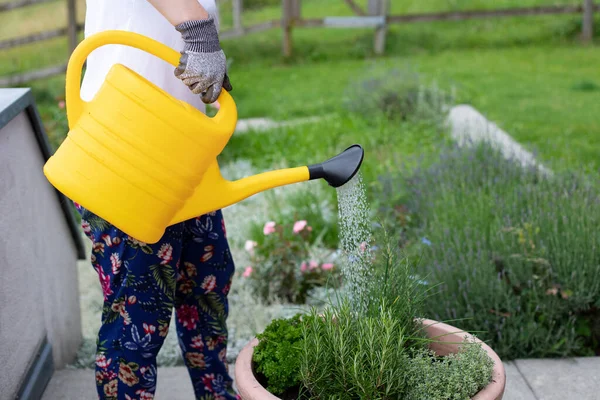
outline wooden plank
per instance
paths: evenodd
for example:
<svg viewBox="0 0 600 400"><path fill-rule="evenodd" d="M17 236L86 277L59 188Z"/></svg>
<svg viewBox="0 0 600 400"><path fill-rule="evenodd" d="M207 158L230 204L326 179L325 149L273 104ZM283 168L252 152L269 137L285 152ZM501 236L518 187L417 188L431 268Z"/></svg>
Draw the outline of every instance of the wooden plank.
<svg viewBox="0 0 600 400"><path fill-rule="evenodd" d="M0 12L8 11L11 10L28 6L36 4L47 3L45 2L56 1L54 0L20 0L16 1L10 2L0 4Z"/></svg>
<svg viewBox="0 0 600 400"><path fill-rule="evenodd" d="M243 31L242 20L242 13L243 7L242 0L233 0L233 14L234 30L238 32L242 32Z"/></svg>
<svg viewBox="0 0 600 400"><path fill-rule="evenodd" d="M77 27L76 0L67 0L67 7L68 25L67 29L68 33L69 46L70 54L74 50L78 43L77 36Z"/></svg>
<svg viewBox="0 0 600 400"><path fill-rule="evenodd" d="M376 55L380 55L384 53L385 48L385 44L387 32L387 23L385 22L389 11L389 4L387 0L369 0L368 7L368 11L370 15L376 15L384 18L384 23L376 27L376 30L374 36L374 52Z"/></svg>
<svg viewBox="0 0 600 400"><path fill-rule="evenodd" d="M282 26L281 25L281 21L273 20L274 21L269 21L259 24L254 25L249 27L244 27L241 31L237 31L233 29L227 31L219 32L219 38L223 39L238 37L253 33L259 32Z"/></svg>
<svg viewBox="0 0 600 400"><path fill-rule="evenodd" d="M66 35L68 31L67 27L62 28L40 32L25 36L8 39L0 41L0 50L19 46L39 41L46 40ZM83 24L77 25L77 30L79 31L83 29Z"/></svg>
<svg viewBox="0 0 600 400"><path fill-rule="evenodd" d="M380 0L368 0L367 9L367 14L370 15L379 15L380 11Z"/></svg>
<svg viewBox="0 0 600 400"><path fill-rule="evenodd" d="M284 57L290 57L292 54L292 46L293 48L292 37L293 9L294 4L292 0L282 0L282 28L283 32L282 47L282 52Z"/></svg>
<svg viewBox="0 0 600 400"><path fill-rule="evenodd" d="M39 79L42 79L57 75L65 72L67 65L65 64L63 65L55 66L44 68L37 70L25 72L25 73L8 76L0 77L0 87L7 87L20 85L27 82Z"/></svg>
<svg viewBox="0 0 600 400"><path fill-rule="evenodd" d="M364 10L357 4L352 0L344 0L346 4L350 7L355 14L359 16L366 16L366 14Z"/></svg>
<svg viewBox="0 0 600 400"><path fill-rule="evenodd" d="M301 18L301 0L290 0L291 2L291 17L293 22Z"/></svg>
<svg viewBox="0 0 600 400"><path fill-rule="evenodd" d="M565 14L574 14L581 13L584 8L580 5L561 5L557 6L546 6L523 8L514 8L499 10L477 10L450 12L415 14L397 15L387 17L388 23L410 23L423 22L446 21L457 21L482 18L513 17L540 15ZM598 11L600 6L595 5L594 10Z"/></svg>
<svg viewBox="0 0 600 400"><path fill-rule="evenodd" d="M358 16L354 17L324 17L322 26L340 28L348 28L379 27L384 26L386 21L384 16L367 16L361 17Z"/></svg>
<svg viewBox="0 0 600 400"><path fill-rule="evenodd" d="M591 42L593 38L593 18L594 4L593 0L584 0L583 5L583 10L582 33L582 37L583 41L587 42Z"/></svg>

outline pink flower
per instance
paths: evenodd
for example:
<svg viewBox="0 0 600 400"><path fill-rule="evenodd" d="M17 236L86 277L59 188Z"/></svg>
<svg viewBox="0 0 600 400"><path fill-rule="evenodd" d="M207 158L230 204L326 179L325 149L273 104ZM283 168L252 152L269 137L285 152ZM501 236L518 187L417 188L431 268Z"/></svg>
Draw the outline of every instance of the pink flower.
<svg viewBox="0 0 600 400"><path fill-rule="evenodd" d="M144 389L141 389L134 392L138 395L140 400L152 400L154 399L154 395L150 392L145 391Z"/></svg>
<svg viewBox="0 0 600 400"><path fill-rule="evenodd" d="M93 251L99 253L103 253L104 251L105 246L104 243L99 242L95 242L93 246Z"/></svg>
<svg viewBox="0 0 600 400"><path fill-rule="evenodd" d="M96 365L101 368L104 369L109 368L107 367L111 365L112 359L106 359L105 355L103 354L98 354L96 357Z"/></svg>
<svg viewBox="0 0 600 400"><path fill-rule="evenodd" d="M206 293L213 291L216 286L216 277L213 275L208 275L204 280L201 286L201 288L205 290Z"/></svg>
<svg viewBox="0 0 600 400"><path fill-rule="evenodd" d="M82 220L81 225L83 230L85 234L89 235L91 232L91 227L88 221L84 220Z"/></svg>
<svg viewBox="0 0 600 400"><path fill-rule="evenodd" d="M301 272L306 272L308 269L308 264L306 262L302 262L301 265Z"/></svg>
<svg viewBox="0 0 600 400"><path fill-rule="evenodd" d="M318 262L317 262L313 260L311 260L309 264L309 269L312 270L317 269L319 266Z"/></svg>
<svg viewBox="0 0 600 400"><path fill-rule="evenodd" d="M212 258L214 254L214 246L212 245L208 245L204 247L204 250L205 252L201 258L201 262L206 262Z"/></svg>
<svg viewBox="0 0 600 400"><path fill-rule="evenodd" d="M367 248L367 244L366 242L362 242L359 247L361 252L365 252Z"/></svg>
<svg viewBox="0 0 600 400"><path fill-rule="evenodd" d="M192 292L193 290L194 284L192 280L188 280L188 279L183 278L180 280L184 282L179 284L177 290L184 294L188 294Z"/></svg>
<svg viewBox="0 0 600 400"><path fill-rule="evenodd" d="M111 246L112 245L112 241L111 237L107 234L103 234L101 237L101 239L105 242L107 246Z"/></svg>
<svg viewBox="0 0 600 400"><path fill-rule="evenodd" d="M257 245L258 243L254 241L248 240L245 243L245 250L251 254L255 253L254 252L254 249Z"/></svg>
<svg viewBox="0 0 600 400"><path fill-rule="evenodd" d="M196 329L196 325L199 320L199 316L197 307L184 304L178 308L177 313L177 317L179 322L185 327L189 330Z"/></svg>
<svg viewBox="0 0 600 400"><path fill-rule="evenodd" d="M334 268L334 264L332 263L325 263L321 265L321 268L324 270L330 270Z"/></svg>
<svg viewBox="0 0 600 400"><path fill-rule="evenodd" d="M204 348L204 343L201 335L199 335L192 338L192 344L190 345L192 348L199 349L201 352Z"/></svg>
<svg viewBox="0 0 600 400"><path fill-rule="evenodd" d="M187 273L190 278L192 278L196 276L197 274L197 270L195 265L189 262L185 262L184 265Z"/></svg>
<svg viewBox="0 0 600 400"><path fill-rule="evenodd" d="M169 325L167 324L163 324L159 326L159 336L164 337L166 337L168 333L169 327Z"/></svg>
<svg viewBox="0 0 600 400"><path fill-rule="evenodd" d="M209 393L213 393L213 388L212 384L215 379L215 378L214 374L205 374L205 375L202 379L204 386L205 384L205 388Z"/></svg>
<svg viewBox="0 0 600 400"><path fill-rule="evenodd" d="M156 327L153 325L148 325L147 323L143 323L143 327L146 334L151 334L155 332L156 331Z"/></svg>
<svg viewBox="0 0 600 400"><path fill-rule="evenodd" d="M264 235L268 235L274 233L276 224L274 221L268 221L264 226L263 231Z"/></svg>
<svg viewBox="0 0 600 400"><path fill-rule="evenodd" d="M110 280L110 276L105 274L99 269L99 265L98 267L100 282L104 297L105 302L112 293L113 295L113 291L111 289Z"/></svg>
<svg viewBox="0 0 600 400"><path fill-rule="evenodd" d="M226 295L228 295L229 292L231 288L231 283L229 283L222 289L222 293Z"/></svg>
<svg viewBox="0 0 600 400"><path fill-rule="evenodd" d="M62 100L58 102L58 105L59 109L64 109L65 107L65 101Z"/></svg>
<svg viewBox="0 0 600 400"><path fill-rule="evenodd" d="M172 261L173 257L172 255L173 249L172 245L168 243L164 243L159 250L157 254L158 257L162 259L161 264L165 265Z"/></svg>
<svg viewBox="0 0 600 400"><path fill-rule="evenodd" d="M305 220L302 220L295 222L293 228L293 232L297 234L298 233L302 231L307 225L307 221Z"/></svg>
<svg viewBox="0 0 600 400"><path fill-rule="evenodd" d="M248 278L252 273L253 272L253 268L251 266L247 266L243 273L243 277Z"/></svg>
<svg viewBox="0 0 600 400"><path fill-rule="evenodd" d="M112 273L115 275L119 274L122 263L122 261L121 261L118 253L114 253L110 256L110 260L112 265Z"/></svg>

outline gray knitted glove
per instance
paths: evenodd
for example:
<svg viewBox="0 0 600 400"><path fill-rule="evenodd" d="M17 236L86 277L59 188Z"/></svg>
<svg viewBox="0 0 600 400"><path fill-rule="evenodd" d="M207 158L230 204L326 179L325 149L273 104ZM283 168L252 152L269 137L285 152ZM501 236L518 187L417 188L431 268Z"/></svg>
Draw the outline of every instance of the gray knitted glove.
<svg viewBox="0 0 600 400"><path fill-rule="evenodd" d="M175 75L187 85L194 94L200 94L203 102L207 104L214 103L220 94L223 87L228 91L232 90L227 73L226 57L220 46L217 30L213 18L203 20L187 21L176 26L177 31L181 32L184 43L184 47L179 65L175 70Z"/></svg>

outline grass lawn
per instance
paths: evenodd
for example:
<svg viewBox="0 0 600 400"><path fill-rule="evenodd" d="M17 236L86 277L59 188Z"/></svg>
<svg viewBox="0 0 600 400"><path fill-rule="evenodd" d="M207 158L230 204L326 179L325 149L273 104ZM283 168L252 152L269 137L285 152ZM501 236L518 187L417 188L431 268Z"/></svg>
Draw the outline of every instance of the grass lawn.
<svg viewBox="0 0 600 400"><path fill-rule="evenodd" d="M600 151L600 73L594 66L600 61L599 48L578 44L581 16L573 15L420 24L396 25L390 31L387 44L387 56L376 60L372 56L372 32L368 30L300 29L295 31L295 56L285 61L280 57L281 33L277 30L224 41L223 46L232 64L231 76L241 117L269 116L277 119L337 112L348 91L368 77L372 70L390 68L415 71L428 81L436 81L443 87L455 87L459 101L471 103L530 148L539 150L541 158L555 168L560 165L577 166L583 163L598 167L595 155ZM61 38L3 52L0 75L64 61L65 39ZM521 2L506 0L500 2L480 1L462 2L438 0L429 2L409 1L393 2L392 13L556 4L556 1L532 0ZM62 95L62 76L33 84L45 120L56 119L55 97ZM305 0L302 13L307 17L330 15L350 15L349 9L339 0ZM245 12L244 21L248 24L278 17L278 6ZM231 154L244 154L245 149L237 149L237 145L262 147L257 141L245 138L231 142ZM48 123L57 142L64 134L64 124ZM225 5L222 11L223 28L231 24L230 16ZM295 132L291 131L273 144L273 149L284 144ZM300 148L313 149L321 143L299 142ZM356 132L356 139L373 132ZM404 135L399 127L396 135ZM578 1L560 1L574 4Z"/></svg>

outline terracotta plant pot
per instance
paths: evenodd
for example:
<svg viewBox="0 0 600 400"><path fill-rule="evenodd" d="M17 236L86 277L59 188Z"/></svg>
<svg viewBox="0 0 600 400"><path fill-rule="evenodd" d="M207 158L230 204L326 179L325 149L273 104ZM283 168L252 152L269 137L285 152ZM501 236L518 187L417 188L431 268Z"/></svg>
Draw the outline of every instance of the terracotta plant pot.
<svg viewBox="0 0 600 400"><path fill-rule="evenodd" d="M431 349L441 356L457 352L459 344L466 337L482 344L482 348L486 351L494 363L491 383L473 397L472 400L501 400L504 394L506 379L503 363L495 352L486 344L453 326L432 320L424 319L423 321L428 337L435 338L436 342L431 344ZM235 377L236 385L242 400L281 400L269 392L258 382L253 373L252 366L253 349L258 343L258 339L253 339L240 353L235 364Z"/></svg>

